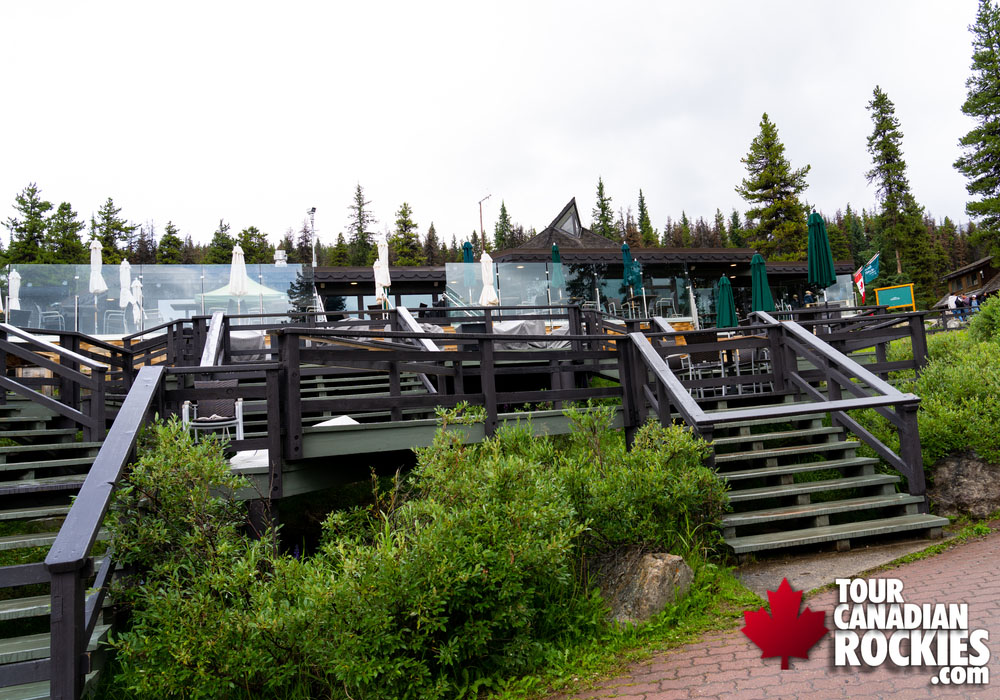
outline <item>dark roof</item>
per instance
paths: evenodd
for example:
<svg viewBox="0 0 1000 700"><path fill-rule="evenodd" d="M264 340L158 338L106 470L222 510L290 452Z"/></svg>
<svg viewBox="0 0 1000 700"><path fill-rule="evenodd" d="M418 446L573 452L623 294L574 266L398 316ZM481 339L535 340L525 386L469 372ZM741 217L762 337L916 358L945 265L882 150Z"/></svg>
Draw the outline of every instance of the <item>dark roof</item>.
<svg viewBox="0 0 1000 700"><path fill-rule="evenodd" d="M946 280L956 277L991 263L993 256L987 256L953 271L943 276L941 279Z"/></svg>
<svg viewBox="0 0 1000 700"><path fill-rule="evenodd" d="M315 282L324 283L360 282L371 281L374 285L374 272L372 266L358 267L338 266L334 267L316 267L315 272ZM423 266L421 267L391 267L390 271L393 282L430 281L444 280L446 275L444 266Z"/></svg>
<svg viewBox="0 0 1000 700"><path fill-rule="evenodd" d="M594 248L617 249L619 244L594 233L582 226L574 196L546 228L514 250L543 250L549 253L553 244L558 245L561 253L564 248Z"/></svg>

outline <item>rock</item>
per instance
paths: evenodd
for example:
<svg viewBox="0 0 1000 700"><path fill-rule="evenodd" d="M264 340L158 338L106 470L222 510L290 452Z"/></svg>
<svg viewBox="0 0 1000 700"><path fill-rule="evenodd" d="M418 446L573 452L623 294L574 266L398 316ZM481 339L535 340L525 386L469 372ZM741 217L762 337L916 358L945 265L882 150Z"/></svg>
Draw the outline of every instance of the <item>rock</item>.
<svg viewBox="0 0 1000 700"><path fill-rule="evenodd" d="M617 554L598 564L597 576L602 595L611 608L610 618L621 623L643 622L662 611L666 605L686 594L693 580L693 572L680 556L664 553L625 552Z"/></svg>
<svg viewBox="0 0 1000 700"><path fill-rule="evenodd" d="M1000 465L986 462L973 452L969 452L942 458L931 469L934 486L928 490L928 495L934 504L939 515L954 516L967 514L976 518L985 518L1000 508Z"/></svg>

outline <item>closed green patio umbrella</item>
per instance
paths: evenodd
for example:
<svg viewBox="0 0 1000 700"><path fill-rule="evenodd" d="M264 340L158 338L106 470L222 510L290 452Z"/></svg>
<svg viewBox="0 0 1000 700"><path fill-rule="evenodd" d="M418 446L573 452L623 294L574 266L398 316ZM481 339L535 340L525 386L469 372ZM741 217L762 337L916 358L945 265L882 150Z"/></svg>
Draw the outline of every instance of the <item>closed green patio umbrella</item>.
<svg viewBox="0 0 1000 700"><path fill-rule="evenodd" d="M751 310L758 311L771 312L775 310L775 306L770 288L768 282L765 259L758 253L752 257L751 264L752 297Z"/></svg>
<svg viewBox="0 0 1000 700"><path fill-rule="evenodd" d="M463 260L463 280L469 296L466 300L466 305L473 305L472 288L475 281L475 265L474 253L471 242L467 241L462 244Z"/></svg>
<svg viewBox="0 0 1000 700"><path fill-rule="evenodd" d="M724 274L720 279L717 288L716 309L717 313L716 318L716 327L723 328L736 327L738 323L731 283Z"/></svg>
<svg viewBox="0 0 1000 700"><path fill-rule="evenodd" d="M550 293L550 303L553 298L561 300L563 296L565 285L565 279L558 245L554 243L552 246L552 269L549 281Z"/></svg>
<svg viewBox="0 0 1000 700"><path fill-rule="evenodd" d="M808 269L807 278L809 285L821 288L826 288L836 283L836 274L824 220L818 213L814 212L808 218Z"/></svg>

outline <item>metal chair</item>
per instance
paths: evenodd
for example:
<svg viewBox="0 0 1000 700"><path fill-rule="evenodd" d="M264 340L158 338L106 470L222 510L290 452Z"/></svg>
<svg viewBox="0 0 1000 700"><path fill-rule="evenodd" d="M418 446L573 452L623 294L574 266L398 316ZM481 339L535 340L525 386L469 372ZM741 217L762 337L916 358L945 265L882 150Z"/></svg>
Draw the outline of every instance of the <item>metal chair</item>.
<svg viewBox="0 0 1000 700"><path fill-rule="evenodd" d="M123 335L127 332L126 327L125 314L125 310L117 309L107 310L104 313L104 321L103 325L105 334L110 333L109 328L109 324L116 324L120 327L120 331Z"/></svg>
<svg viewBox="0 0 1000 700"><path fill-rule="evenodd" d="M60 311L51 310L43 311L37 304L35 305L38 315L38 326L43 329L60 330L65 330L65 320L63 315Z"/></svg>
<svg viewBox="0 0 1000 700"><path fill-rule="evenodd" d="M725 377L725 367L722 357L722 350L716 350L689 352L682 360L682 368L688 373L689 379L704 380L706 372L712 378L718 372L720 377ZM693 333L685 336L685 342L690 345L694 345L717 342L717 335L715 331L702 333ZM695 387L692 392L697 392L699 398L705 398L705 392L704 387Z"/></svg>
<svg viewBox="0 0 1000 700"><path fill-rule="evenodd" d="M221 429L226 437L231 439L230 428L236 427L236 440L244 440L243 409L243 398L217 398L213 399L204 399L196 403L185 401L182 406L182 423L197 439L198 431L213 431ZM238 380L228 380L194 381L194 389L237 389Z"/></svg>

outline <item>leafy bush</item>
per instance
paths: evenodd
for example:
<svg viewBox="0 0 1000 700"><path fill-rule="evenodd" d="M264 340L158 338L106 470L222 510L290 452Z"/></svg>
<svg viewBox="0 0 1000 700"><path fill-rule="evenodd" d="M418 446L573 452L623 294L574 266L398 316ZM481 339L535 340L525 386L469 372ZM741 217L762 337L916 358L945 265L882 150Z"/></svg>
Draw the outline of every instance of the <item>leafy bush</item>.
<svg viewBox="0 0 1000 700"><path fill-rule="evenodd" d="M304 562L278 554L271 538L251 542L239 535L240 510L216 500L216 494L240 486L227 473L217 443L192 444L174 424L156 428L156 439L116 501L114 535L128 561L141 566L143 582L127 594L134 605L133 627L115 642L121 661L120 687L137 697L231 698L238 697L462 698L562 657L564 650L579 640L596 637L605 627L605 606L582 573L584 558L619 546L669 548L689 554L713 541L713 525L726 506L725 489L713 472L701 465L708 448L681 428L643 427L632 452L625 451L621 435L611 430L612 408L570 412L575 432L565 439L538 438L525 424L500 429L496 437L477 445L462 445L460 425L480 418L474 411L446 411L432 446L418 452L418 465L408 479L377 495L373 507L336 512L327 519L322 552Z"/></svg>
<svg viewBox="0 0 1000 700"><path fill-rule="evenodd" d="M1000 341L1000 296L994 296L980 305L977 313L973 314L969 323L968 333L973 340L981 342L992 341Z"/></svg>

